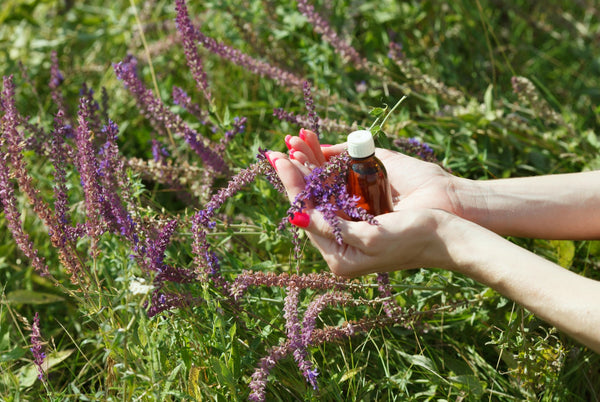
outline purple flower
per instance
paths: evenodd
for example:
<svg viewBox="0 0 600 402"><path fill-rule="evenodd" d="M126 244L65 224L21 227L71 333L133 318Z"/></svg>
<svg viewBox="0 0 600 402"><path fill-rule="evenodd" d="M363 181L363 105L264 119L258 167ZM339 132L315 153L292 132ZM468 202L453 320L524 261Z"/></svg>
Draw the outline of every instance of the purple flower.
<svg viewBox="0 0 600 402"><path fill-rule="evenodd" d="M302 331L301 340L303 345L308 346L312 344L312 338L316 325L316 320L318 316L325 307L329 305L345 305L351 303L353 300L352 295L348 293L338 292L329 292L318 296L317 295L316 299L309 304L305 312L302 324Z"/></svg>
<svg viewBox="0 0 600 402"><path fill-rule="evenodd" d="M221 156L213 150L207 140L194 130L189 127L179 116L171 112L164 104L161 100L154 96L152 90L146 88L138 76L136 71L137 61L133 56L128 56L125 60L114 65L115 72L118 78L123 81L126 88L133 94L136 99L138 106L143 110L145 115L157 129L160 129L161 124L170 129L183 136L192 149L202 158L202 160L216 172L224 173L228 172L229 168Z"/></svg>
<svg viewBox="0 0 600 402"><path fill-rule="evenodd" d="M317 379L318 374L319 374L317 369L316 368L312 370L308 369L306 369L303 373L304 375L307 379L310 384L312 384L314 390L318 390Z"/></svg>
<svg viewBox="0 0 600 402"><path fill-rule="evenodd" d="M184 295L172 293L166 293L160 288L156 288L152 294L147 313L148 317L152 317L163 312L177 308L182 308L188 306L200 304L204 302L204 300L200 298L195 298L188 295Z"/></svg>
<svg viewBox="0 0 600 402"><path fill-rule="evenodd" d="M393 141L394 145L400 149L404 153L410 155L415 156L425 161L436 163L439 163L436 157L433 149L427 144L421 141L417 138L398 138Z"/></svg>
<svg viewBox="0 0 600 402"><path fill-rule="evenodd" d="M317 389L316 375L312 369L312 364L308 358L307 345L302 341L301 334L301 326L298 317L298 309L300 290L293 281L290 281L287 291L287 295L284 301L284 313L285 325L290 347L293 351L293 355L302 373L314 389Z"/></svg>
<svg viewBox="0 0 600 402"><path fill-rule="evenodd" d="M312 119L307 115L299 115L286 111L282 108L275 108L273 112L273 116L277 117L279 120L286 121L299 127L310 127L314 125ZM324 118L324 119L317 117L317 126L331 132L348 132L353 130L356 128L343 121Z"/></svg>
<svg viewBox="0 0 600 402"><path fill-rule="evenodd" d="M61 231L62 242L72 241L76 240L77 235L71 226L71 220L69 216L69 205L66 173L65 168L68 157L68 147L64 140L72 130L71 126L65 124L63 120L64 112L60 109L55 117L54 130L52 131L51 144L51 151L49 156L54 168L54 208L56 216L60 225Z"/></svg>
<svg viewBox="0 0 600 402"><path fill-rule="evenodd" d="M76 143L77 149L76 164L79 171L82 185L84 190L86 214L87 219L86 228L86 232L92 242L92 250L95 250L96 244L104 230L100 218L102 211L102 192L99 183L99 168L93 143L93 133L89 126L88 119L91 107L89 98L84 96L80 98L80 103L78 115L78 127L76 131Z"/></svg>
<svg viewBox="0 0 600 402"><path fill-rule="evenodd" d="M286 194L286 191L280 178L275 170L268 161L266 157L266 150L259 148L259 152L256 156L259 162L258 165L260 173L271 183L276 190L282 194Z"/></svg>
<svg viewBox="0 0 600 402"><path fill-rule="evenodd" d="M273 115L279 119L279 120L286 121L293 124L299 124L299 121L298 116L290 112L288 112L282 108L275 108L273 112Z"/></svg>
<svg viewBox="0 0 600 402"><path fill-rule="evenodd" d="M164 264L164 254L172 236L176 229L178 224L177 219L172 219L161 229L156 239L149 242L147 249L147 255L150 261L150 267L153 271L160 272L163 270Z"/></svg>
<svg viewBox="0 0 600 402"><path fill-rule="evenodd" d="M152 152L154 161L159 163L163 163L165 160L165 158L169 156L169 152L167 150L158 140L154 139L152 139Z"/></svg>
<svg viewBox="0 0 600 402"><path fill-rule="evenodd" d="M307 80L304 84L303 89L304 98L307 112L308 112L308 116L311 123L310 127L313 132L319 136L319 119L316 113L314 104L311 92L311 88L309 83Z"/></svg>
<svg viewBox="0 0 600 402"><path fill-rule="evenodd" d="M202 92L209 103L211 103L211 94L209 88L206 74L203 68L203 64L197 50L197 46L195 42L194 28L188 14L187 6L184 0L176 0L176 9L177 13L176 20L176 25L181 37L184 48L184 52L188 66L196 82L198 89Z"/></svg>
<svg viewBox="0 0 600 402"><path fill-rule="evenodd" d="M289 354L291 349L288 341L281 345L278 345L272 348L267 355L260 360L258 366L251 377L251 381L249 385L251 392L248 398L250 400L248 401L261 402L265 400L265 389L268 376L271 370L277 363L280 360Z"/></svg>
<svg viewBox="0 0 600 402"><path fill-rule="evenodd" d="M345 59L353 63L356 68L367 68L367 63L366 59L362 58L356 49L340 38L338 34L333 30L328 22L320 15L316 12L314 6L306 0L297 0L298 9L307 19L312 26L315 32L322 35L322 38L332 46L337 53L341 55Z"/></svg>
<svg viewBox="0 0 600 402"><path fill-rule="evenodd" d="M335 276L332 274L317 274L315 273L299 275L295 274L290 275L286 273L278 274L270 272L254 271L242 271L235 279L231 289L231 294L236 300L241 297L248 287L253 286L284 287L288 286L292 281L296 287L303 289L322 290L335 289L339 290L346 289L350 289L357 285Z"/></svg>
<svg viewBox="0 0 600 402"><path fill-rule="evenodd" d="M204 110L200 108L198 104L192 102L191 98L181 87L174 86L172 90L173 103L182 107L190 113L199 119L204 126L207 122L208 117L208 113Z"/></svg>
<svg viewBox="0 0 600 402"><path fill-rule="evenodd" d="M131 215L123 204L123 201L119 193L125 194L127 198L132 198L128 193L129 183L126 177L124 162L120 155L117 143L118 126L109 119L107 124L101 130L106 141L99 151L98 171L98 175L101 205L102 216L109 229L114 233L119 233L126 238L133 244L137 244L139 240L136 225Z"/></svg>
<svg viewBox="0 0 600 402"><path fill-rule="evenodd" d="M178 10L178 16L182 21L185 17L190 22L186 26L185 34L188 38L193 38L211 52L251 72L262 76L266 76L274 80L280 85L301 88L304 81L292 73L285 71L266 62L255 59L239 50L218 42L214 39L205 35L196 28L193 25L187 16L187 9L182 8ZM180 17L179 14L185 14L185 16Z"/></svg>
<svg viewBox="0 0 600 402"><path fill-rule="evenodd" d="M9 178L10 174L8 166L6 163L6 153L0 149L0 201L2 205L4 215L6 220L6 224L12 235L14 240L21 251L31 260L31 264L38 273L43 276L49 276L50 274L44 259L38 255L38 251L31 241L27 233L24 232L21 222L19 210L17 206L17 201L14 192L14 187Z"/></svg>
<svg viewBox="0 0 600 402"><path fill-rule="evenodd" d="M397 62L398 62L404 59L405 55L404 56L402 44L390 41L389 46L388 57L393 60Z"/></svg>
<svg viewBox="0 0 600 402"><path fill-rule="evenodd" d="M325 165L315 168L305 179L305 189L297 195L288 212L290 218L295 213L300 212L304 209L307 201L311 201L315 209L321 212L324 218L332 228L336 241L340 244L344 243L340 231L338 213L342 212L354 219L366 221L372 224L377 224L375 217L367 213L364 209L357 206L358 197L348 195L346 187L346 175L349 157L346 152L330 159ZM280 225L285 225L287 218Z"/></svg>
<svg viewBox="0 0 600 402"><path fill-rule="evenodd" d="M398 317L401 313L401 307L396 304L391 291L388 273L378 273L377 276L378 288L381 299L382 297L383 308L387 316L391 318Z"/></svg>
<svg viewBox="0 0 600 402"><path fill-rule="evenodd" d="M0 106L4 113L0 121L0 167L0 200L8 227L17 245L21 250L31 261L32 265L40 275L46 276L50 275L48 268L43 258L38 255L38 251L24 231L22 226L13 184L10 179L11 173L8 162L12 162L18 181L32 190L30 177L22 177L26 174L21 155L20 135L17 130L17 126L20 119L14 103L14 86L11 77L4 77Z"/></svg>
<svg viewBox="0 0 600 402"><path fill-rule="evenodd" d="M240 172L230 179L226 187L220 189L217 193L213 195L210 201L205 205L204 209L196 213L194 220L204 227L210 228L214 227L214 222L211 222L215 212L227 199L231 197L239 191L246 185L254 181L256 177L260 172L260 167L258 163L252 165L240 171Z"/></svg>
<svg viewBox="0 0 600 402"><path fill-rule="evenodd" d="M57 53L54 49L51 53L51 62L50 79L49 86L51 89L51 95L54 102L57 106L59 110L66 112L66 107L63 95L59 89L60 85L64 82L64 77L61 72L58 65L58 60Z"/></svg>
<svg viewBox="0 0 600 402"><path fill-rule="evenodd" d="M31 333L30 337L31 341L31 345L30 351L33 353L34 363L37 367L39 372L38 377L40 380L45 381L45 373L43 368L43 364L47 354L44 353L44 345L43 341L41 337L39 325L39 316L37 312L34 314L33 324L31 328Z"/></svg>
<svg viewBox="0 0 600 402"><path fill-rule="evenodd" d="M224 136L220 142L215 148L215 151L221 154L224 152L227 145L235 136L244 132L245 130L245 125L247 121L247 117L235 117L232 125L231 129L226 131Z"/></svg>

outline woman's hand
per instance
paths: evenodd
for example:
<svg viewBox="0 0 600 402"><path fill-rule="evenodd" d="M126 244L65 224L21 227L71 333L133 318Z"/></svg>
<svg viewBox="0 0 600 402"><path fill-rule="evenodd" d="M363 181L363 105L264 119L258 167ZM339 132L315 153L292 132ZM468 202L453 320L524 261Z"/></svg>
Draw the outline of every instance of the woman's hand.
<svg viewBox="0 0 600 402"><path fill-rule="evenodd" d="M430 266L444 266L448 259L446 248L437 233L447 220L455 217L442 211L422 208L414 209L401 208L394 212L377 216L379 225L372 225L366 222L356 222L340 219L341 234L344 241L343 245L337 244L332 229L319 212L310 207L292 221L305 229L310 239L321 253L332 271L336 274L345 277L352 277L371 273ZM304 176L308 173L309 169L298 161L288 159L284 153L269 152L268 157L275 168L285 187L290 201L294 200L297 194L305 188Z"/></svg>

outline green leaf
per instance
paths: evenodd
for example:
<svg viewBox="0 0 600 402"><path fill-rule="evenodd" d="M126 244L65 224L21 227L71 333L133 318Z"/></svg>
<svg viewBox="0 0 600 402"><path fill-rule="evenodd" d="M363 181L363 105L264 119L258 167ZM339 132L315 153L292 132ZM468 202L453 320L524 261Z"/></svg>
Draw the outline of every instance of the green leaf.
<svg viewBox="0 0 600 402"><path fill-rule="evenodd" d="M49 293L39 292L28 290L17 290L11 292L7 294L6 299L9 304L46 304L64 301L64 297L57 295Z"/></svg>
<svg viewBox="0 0 600 402"><path fill-rule="evenodd" d="M487 386L485 382L481 381L474 375L459 375L448 378L459 389L464 390L469 392L469 396L479 399L483 394Z"/></svg>
<svg viewBox="0 0 600 402"><path fill-rule="evenodd" d="M569 268L571 266L575 253L575 245L572 241L553 240L549 242L553 249L554 250L557 262L559 265L565 268Z"/></svg>
<svg viewBox="0 0 600 402"><path fill-rule="evenodd" d="M493 109L493 85L490 84L487 88L484 94L484 104L487 111L492 111Z"/></svg>
<svg viewBox="0 0 600 402"><path fill-rule="evenodd" d="M365 366L359 367L352 369L349 370L344 373L340 379L339 382L340 383L344 382L354 377L363 370L367 367L366 364Z"/></svg>
<svg viewBox="0 0 600 402"><path fill-rule="evenodd" d="M13 361L19 359L25 355L26 351L26 349L18 347L17 347L12 350L8 352L0 354L0 362L6 362Z"/></svg>
<svg viewBox="0 0 600 402"><path fill-rule="evenodd" d="M33 362L19 369L18 375L20 388L26 388L32 386L37 379L39 374L37 366ZM57 365L69 357L73 353L74 349L68 349L66 350L53 352L48 355L42 365L43 372L48 372L49 369Z"/></svg>
<svg viewBox="0 0 600 402"><path fill-rule="evenodd" d="M376 117L381 115L387 110L379 107L375 107L377 108L373 108L369 113L371 116Z"/></svg>

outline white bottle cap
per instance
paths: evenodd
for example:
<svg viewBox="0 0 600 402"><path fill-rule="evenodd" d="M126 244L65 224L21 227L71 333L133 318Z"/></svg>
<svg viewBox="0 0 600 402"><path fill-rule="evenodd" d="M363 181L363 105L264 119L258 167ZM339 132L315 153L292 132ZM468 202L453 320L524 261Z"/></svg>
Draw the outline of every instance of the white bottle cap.
<svg viewBox="0 0 600 402"><path fill-rule="evenodd" d="M360 131L355 131L349 134L347 140L348 152L351 158L365 158L370 156L375 153L375 146L373 138L371 132L367 130L358 130Z"/></svg>

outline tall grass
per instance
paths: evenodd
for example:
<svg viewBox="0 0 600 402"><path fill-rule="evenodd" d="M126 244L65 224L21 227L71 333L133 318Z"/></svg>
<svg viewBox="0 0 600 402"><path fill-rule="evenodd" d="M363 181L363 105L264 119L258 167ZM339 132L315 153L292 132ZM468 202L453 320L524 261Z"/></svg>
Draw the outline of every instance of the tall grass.
<svg viewBox="0 0 600 402"><path fill-rule="evenodd" d="M285 150L284 136L318 124L324 143L339 143L354 126L380 129L379 145L420 156L415 144L429 144L438 162L458 176L482 179L598 169L600 89L597 54L600 13L593 2L476 2L314 1L210 1L186 4L193 29L185 32L173 0L141 3L14 1L0 13L0 63L5 80L2 104L3 189L15 190L11 205L4 190L0 237L0 393L6 400L205 400L265 399L270 400L599 400L599 356L561 334L518 305L466 277L432 267L390 274L388 287L384 278L366 277L349 283L329 275L325 262L301 232L278 229L290 208L261 152L265 149ZM515 238L511 240L582 275L598 279L599 242L547 241ZM16 95L7 90L12 73ZM405 95L407 99L391 113L391 108Z"/></svg>

